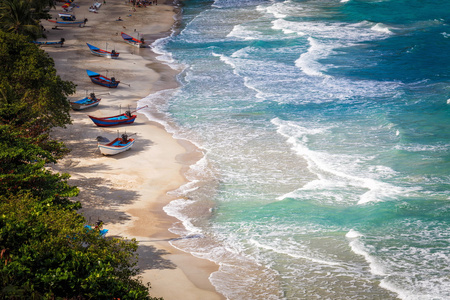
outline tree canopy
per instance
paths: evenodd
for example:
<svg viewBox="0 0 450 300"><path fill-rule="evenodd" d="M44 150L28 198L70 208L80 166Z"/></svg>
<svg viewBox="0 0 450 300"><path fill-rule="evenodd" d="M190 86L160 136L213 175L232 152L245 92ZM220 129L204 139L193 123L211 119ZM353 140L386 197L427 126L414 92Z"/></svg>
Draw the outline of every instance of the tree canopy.
<svg viewBox="0 0 450 300"><path fill-rule="evenodd" d="M122 238L106 238L100 235L98 230L88 230L86 220L76 212L82 205L73 200L80 190L68 183L69 175L52 172L45 167L49 163L57 163L68 151L64 144L51 138L49 134L52 128L65 126L71 122L67 97L75 91L75 85L60 78L56 73L53 60L36 46L28 42L25 37L15 33L0 32L0 299L154 299L149 296L148 289L138 277L139 271L136 267L137 258L136 251L138 243L134 240L128 241Z"/></svg>
<svg viewBox="0 0 450 300"><path fill-rule="evenodd" d="M48 131L51 127L64 126L70 123L70 105L66 97L75 92L75 84L62 80L56 73L53 60L42 50L35 45L27 42L26 38L20 35L0 32L0 122L22 128L26 128L30 134L34 135Z"/></svg>
<svg viewBox="0 0 450 300"><path fill-rule="evenodd" d="M49 8L54 6L53 0L2 0L0 3L0 29L9 33L15 33L24 35L31 39L35 39L43 35L42 28L40 24L40 19L48 19L51 17L48 13Z"/></svg>

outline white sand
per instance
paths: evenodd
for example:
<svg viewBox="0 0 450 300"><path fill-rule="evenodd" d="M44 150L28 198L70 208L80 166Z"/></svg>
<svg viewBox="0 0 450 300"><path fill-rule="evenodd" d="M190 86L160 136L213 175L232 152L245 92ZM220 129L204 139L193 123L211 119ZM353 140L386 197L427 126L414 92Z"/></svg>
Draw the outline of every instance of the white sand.
<svg viewBox="0 0 450 300"><path fill-rule="evenodd" d="M69 173L72 177L68 182L79 187L81 192L77 198L83 205L82 214L92 223L99 219L104 221L104 228L109 229L108 234L137 239L140 243L139 250L139 264L144 282L151 282L150 294L155 297L163 297L167 300L176 299L224 299L209 282L208 276L219 268L214 263L199 259L171 247L168 241L176 237L167 230L177 220L166 215L162 208L172 200L166 193L186 183L182 171L202 156L194 146L178 142L158 124L149 121L140 111L134 124L125 126L104 128L96 127L87 116L109 116L118 114L120 106L123 112L129 106L134 110L138 100L158 90L176 87L175 71L158 61L149 48L139 49L124 43L120 35L121 31L136 37L138 32L149 42L159 37L169 34L175 20L176 9L160 0L159 4L138 9L134 12L124 1L110 0L99 9L98 14L87 11L92 2L80 0L73 12L79 21L88 17L87 27L58 27L63 30L51 30L54 25L47 21L41 21L47 31L47 41L56 41L63 37L66 41L63 47L48 47L44 48L54 60L59 75L65 80L69 80L77 84L77 93L70 98L77 101L93 91L102 99L98 107L72 113L73 124L64 129L55 130L54 135L65 143L73 152L53 167L55 171ZM102 156L97 149L96 136L104 136L110 139L116 137L118 129L122 133L135 134L136 143L131 150L112 157ZM86 73L86 68L109 77L114 77L122 82L117 89L110 89L92 84ZM115 60L92 55L85 43L87 42L102 49L115 50L120 53L120 58ZM62 10L58 1L57 9L50 11L55 18ZM115 21L120 16L124 21Z"/></svg>

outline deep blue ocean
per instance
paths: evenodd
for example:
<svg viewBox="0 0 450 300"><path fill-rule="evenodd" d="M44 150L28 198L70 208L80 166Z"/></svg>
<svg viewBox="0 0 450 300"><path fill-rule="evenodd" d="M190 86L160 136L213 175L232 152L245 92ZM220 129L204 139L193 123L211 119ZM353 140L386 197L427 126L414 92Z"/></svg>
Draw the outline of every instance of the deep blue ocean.
<svg viewBox="0 0 450 300"><path fill-rule="evenodd" d="M174 246L217 263L221 268L209 278L219 292L232 299L450 299L450 0L396 0L277 0L184 0L181 26L168 38L159 40L152 45L163 61L179 71L180 88L158 92L140 101L152 107L151 119L161 122L175 137L191 141L203 151L205 157L191 167L187 174L190 182L172 193L180 197L164 209L181 221L170 229L184 238L172 242Z"/></svg>

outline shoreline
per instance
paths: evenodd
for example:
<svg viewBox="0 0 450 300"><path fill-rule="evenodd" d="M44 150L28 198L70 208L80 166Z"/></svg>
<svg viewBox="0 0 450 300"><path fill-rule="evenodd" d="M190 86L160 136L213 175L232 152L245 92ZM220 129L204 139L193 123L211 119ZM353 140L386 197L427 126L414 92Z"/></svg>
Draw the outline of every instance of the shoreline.
<svg viewBox="0 0 450 300"><path fill-rule="evenodd" d="M226 299L218 293L209 280L210 274L218 270L218 265L207 260L197 258L170 245L169 241L180 237L167 230L179 220L166 214L162 208L176 198L166 194L188 182L182 173L203 154L193 145L186 145L187 141L176 140L161 124L148 120L142 111L137 112L138 117L134 125L106 128L96 127L86 115L105 116L117 114L119 108L123 112L128 105L133 111L139 100L153 93L178 86L175 76L178 72L154 58L159 55L147 48L137 49L121 41L120 32L123 31L131 35L137 32L152 42L169 35L176 23L177 7L161 3L132 11L130 6L119 0L110 0L94 14L87 11L91 3L83 0L73 12L78 19L89 18L86 27L62 27L58 30L52 30L47 21L42 21L49 41L65 38L65 46L42 48L54 59L56 69L63 80L69 80L77 84L77 93L68 98L74 100L83 98L85 94L94 91L102 100L99 106L85 111L71 111L73 124L54 130L54 135L73 151L51 168L56 171L70 174L69 184L79 186L80 194L77 198L83 205L81 212L91 224L101 218L110 235L139 240L139 259L138 263L143 281L151 283L150 296L167 299ZM99 135L113 138L118 130L136 134L136 144L131 150L112 157L104 157L98 152L95 138ZM93 85L87 76L85 69L89 69L109 77L113 76L122 82L116 90ZM84 43L88 42L102 49L111 49L111 40L115 50L120 53L119 59L113 60L92 55ZM59 11L61 3L57 3L57 9L50 12L55 17ZM124 21L115 21L119 16Z"/></svg>

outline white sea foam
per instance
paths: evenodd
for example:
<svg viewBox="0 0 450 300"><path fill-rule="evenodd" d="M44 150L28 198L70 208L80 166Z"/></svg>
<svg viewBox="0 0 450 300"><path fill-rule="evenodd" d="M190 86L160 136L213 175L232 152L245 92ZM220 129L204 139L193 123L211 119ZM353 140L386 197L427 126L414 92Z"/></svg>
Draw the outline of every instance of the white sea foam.
<svg viewBox="0 0 450 300"><path fill-rule="evenodd" d="M233 53L231 57L225 55L213 53L213 56L219 57L221 61L232 67L234 74L240 77L244 81L244 85L251 90L256 91L256 98L262 100L266 99L267 94L256 87L252 84L250 82L249 78L240 74L238 69L238 63L245 65L246 64L252 63L252 61L248 62L242 59L246 57L246 51L248 51L249 47L241 49Z"/></svg>
<svg viewBox="0 0 450 300"><path fill-rule="evenodd" d="M370 28L375 31L384 33L389 34L391 34L392 33L388 26L385 26L387 25L380 23L375 24L373 27Z"/></svg>
<svg viewBox="0 0 450 300"><path fill-rule="evenodd" d="M412 152L439 152L446 151L450 148L450 144L431 145L415 144L405 144L403 145L398 145L394 146L394 149Z"/></svg>
<svg viewBox="0 0 450 300"><path fill-rule="evenodd" d="M412 188L408 189L400 187L372 178L360 176L358 173L352 175L351 171L355 167L349 168L348 162L355 161L353 155L350 161L343 156L329 154L325 152L313 151L307 147L309 137L324 132L328 128L309 128L303 127L293 122L285 121L278 119L273 119L272 123L278 127L278 133L287 138L287 143L291 144L294 151L300 156L305 158L308 163L308 168L312 173L317 175L318 179L310 182L294 192L282 196L278 198L279 200L288 197L298 196L307 191L322 191L324 196L336 190L342 193L347 190L352 192L347 201L356 196L358 190L363 191L355 201L359 204L396 199L400 195L415 190ZM344 198L339 198L339 193L332 196L336 201L344 200ZM373 169L376 170L384 167L380 166Z"/></svg>
<svg viewBox="0 0 450 300"><path fill-rule="evenodd" d="M300 36L304 36L306 34L305 33L301 31L295 30L295 25L296 23L284 20L285 19L279 19L272 21L273 26L272 27L272 28L277 30L281 30L286 34L290 34L295 33ZM294 28L290 28L290 25L294 25Z"/></svg>
<svg viewBox="0 0 450 300"><path fill-rule="evenodd" d="M269 14L278 19L282 19L287 17L289 16L293 16L298 15L300 11L301 12L303 11L303 7L299 5L297 4L299 3L294 3L290 0L289 0L281 2L277 2L273 1L271 5L261 5L257 7L257 10L264 13Z"/></svg>
<svg viewBox="0 0 450 300"><path fill-rule="evenodd" d="M318 41L310 37L309 36L308 40L310 44L310 47L307 52L300 55L299 59L296 60L295 65L301 69L304 73L310 76L318 76L327 78L331 77L322 73L327 68L317 61L320 59L325 58L332 52L332 46L327 45L319 43Z"/></svg>
<svg viewBox="0 0 450 300"><path fill-rule="evenodd" d="M275 247L263 244L253 239L250 239L249 242L257 247L272 251L281 254L289 256L293 258L300 259L304 259L315 263L333 266L336 266L341 265L340 263L331 261L327 261L320 259L303 255L297 251L298 252L294 252L291 250L287 250L281 249L282 245Z"/></svg>
<svg viewBox="0 0 450 300"><path fill-rule="evenodd" d="M351 230L346 234L346 238L349 239L349 245L354 253L358 255L363 256L365 260L366 260L370 267L371 273L375 275L386 275L386 273L383 266L374 256L370 255L370 251L366 247L360 240L363 235L357 231Z"/></svg>
<svg viewBox="0 0 450 300"><path fill-rule="evenodd" d="M170 230L179 235L184 236L190 234L200 234L201 230L192 224L191 219L185 215L182 211L187 207L195 203L195 200L179 199L171 201L171 202L162 208L170 216L172 216L181 221L183 225L184 229L175 229L175 227L170 228Z"/></svg>
<svg viewBox="0 0 450 300"><path fill-rule="evenodd" d="M254 40L258 39L258 37L255 33L254 31L249 30L244 26L240 24L234 26L232 31L227 35L227 37L231 37L238 38L245 40Z"/></svg>

